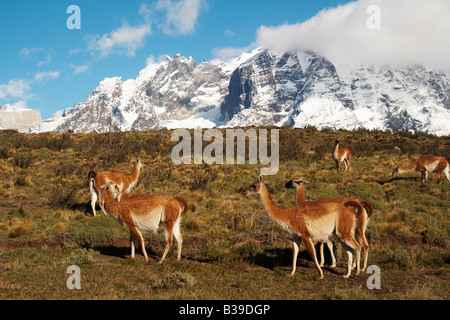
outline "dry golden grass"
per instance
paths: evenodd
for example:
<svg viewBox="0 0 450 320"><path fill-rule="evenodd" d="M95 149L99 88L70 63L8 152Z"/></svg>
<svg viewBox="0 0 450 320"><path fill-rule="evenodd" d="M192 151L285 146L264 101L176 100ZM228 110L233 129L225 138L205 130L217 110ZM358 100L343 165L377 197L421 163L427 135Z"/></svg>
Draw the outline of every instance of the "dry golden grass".
<svg viewBox="0 0 450 320"><path fill-rule="evenodd" d="M265 179L274 201L281 206L291 206L294 201L294 192L283 187L292 176L299 176L311 182L305 186L307 199L312 200L324 197L352 196L367 200L375 205L375 213L368 226L368 237L372 247L369 264L378 264L383 270L385 289L379 292L368 291L365 287L366 276L355 277L346 282L341 279L341 269L334 271L326 269L325 282L319 282L310 258L302 248L297 276L287 279L292 257L289 236L268 217L257 198L244 197L241 190L257 179L260 166L248 165L231 165L213 166L172 164L170 154L173 144L168 130L98 135L94 134L53 134L0 136L0 253L3 247L9 248L0 258L0 298L31 298L38 293L44 298L179 299L185 298L210 299L346 299L396 299L425 298L448 299L448 279L450 198L449 183L437 184L435 179L424 185L417 172L392 179L391 173L396 164L408 164L424 150L449 156L450 150L450 137L415 137L407 133L387 134L381 142L371 136L375 133L363 131L340 131L282 128L280 138L280 166L278 174ZM139 183L131 194L156 193L179 195L187 200L190 211L183 217L182 230L184 241L182 262L176 264L173 248L164 266L144 265L139 249L137 261L129 260L128 232L110 217L92 217L89 192L86 176L89 169L131 171L131 161L139 155L145 163ZM73 296L58 277L65 272L63 262L81 245L92 248L100 253L83 275L87 279L83 291ZM337 173L330 149L336 136L340 136L354 154L352 172ZM154 284L177 271L194 277L194 286L187 288ZM161 256L163 233L148 238L154 262ZM32 160L27 168L21 168L12 155L23 155L32 154ZM404 152L399 156L389 153L396 144ZM337 244L335 252L341 263L344 255ZM417 284L417 289L405 288L404 281ZM21 243L39 243L31 248L22 248ZM116 141L122 142L122 148L114 149ZM136 275L133 279L123 276L131 273ZM24 270L34 269L25 277ZM34 294L28 288L37 288ZM434 149L427 149L430 142Z"/></svg>

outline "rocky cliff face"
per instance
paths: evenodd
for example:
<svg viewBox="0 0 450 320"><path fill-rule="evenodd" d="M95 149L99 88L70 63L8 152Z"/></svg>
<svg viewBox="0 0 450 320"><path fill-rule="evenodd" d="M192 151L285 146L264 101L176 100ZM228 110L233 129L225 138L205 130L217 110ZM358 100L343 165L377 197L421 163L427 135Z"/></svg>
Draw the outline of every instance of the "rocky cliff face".
<svg viewBox="0 0 450 320"><path fill-rule="evenodd" d="M172 58L167 57L158 63L150 64L139 73L136 79L124 81L120 78L104 79L85 102L79 103L35 127L31 131L65 131L69 129L80 132L94 131L103 132L115 126L123 130L144 130L160 128L197 127L267 125L291 125L298 127L313 125L319 128L326 127L351 129L360 127L396 130L401 129L427 132L441 135L450 133L450 81L443 72L426 70L421 64L404 68L394 68L384 65L370 65L358 66L338 65L313 52L275 54L259 48L227 62L219 63L204 62L198 65L192 59L176 55Z"/></svg>
<svg viewBox="0 0 450 320"><path fill-rule="evenodd" d="M371 129L375 128L396 130L401 129L428 132L438 134L449 134L450 128L446 123L450 120L449 94L450 82L443 72L430 71L419 65L398 69L383 65L358 66L335 65L327 59L312 52L288 53L281 55L274 55L267 51L263 51L247 61L236 69L230 79L229 92L221 106L221 120L229 126L237 126L261 124L284 125L290 124L299 127L313 125L317 127L350 128L364 127Z"/></svg>
<svg viewBox="0 0 450 320"><path fill-rule="evenodd" d="M42 120L40 113L34 110L20 108L16 108L7 104L6 106L0 106L0 129L16 129L20 132L27 132L33 126L41 122Z"/></svg>

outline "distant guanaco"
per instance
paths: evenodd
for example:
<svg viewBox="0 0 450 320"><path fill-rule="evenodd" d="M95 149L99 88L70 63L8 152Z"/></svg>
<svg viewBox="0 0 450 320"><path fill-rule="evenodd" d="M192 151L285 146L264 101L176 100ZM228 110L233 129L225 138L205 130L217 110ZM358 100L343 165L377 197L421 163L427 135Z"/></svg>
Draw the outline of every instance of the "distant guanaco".
<svg viewBox="0 0 450 320"><path fill-rule="evenodd" d="M392 176L408 172L415 170L421 172L422 182L427 182L429 173L436 172L439 176L441 181L444 182L443 175L444 175L450 183L450 166L449 164L450 158L446 158L441 156L431 155L424 155L412 163L408 166L401 168L400 166L395 168L392 173Z"/></svg>
<svg viewBox="0 0 450 320"><path fill-rule="evenodd" d="M335 140L335 146L332 154L332 158L333 158L340 173L340 162L344 162L345 167L345 171L351 169L351 157L352 155L350 150L344 148L340 149L339 146L340 142L339 140Z"/></svg>
<svg viewBox="0 0 450 320"><path fill-rule="evenodd" d="M113 183L119 187L120 189L117 200L120 201L124 194L130 192L134 187L138 181L140 170L143 166L143 162L138 158L134 163L134 167L132 173L129 175L123 173L115 170L102 172L96 172L92 169L88 174L89 183L91 195L91 204L94 216L96 216L95 206L98 198L99 205L106 216L106 212L104 206L104 199L101 192L99 192L100 188L99 187L108 183Z"/></svg>

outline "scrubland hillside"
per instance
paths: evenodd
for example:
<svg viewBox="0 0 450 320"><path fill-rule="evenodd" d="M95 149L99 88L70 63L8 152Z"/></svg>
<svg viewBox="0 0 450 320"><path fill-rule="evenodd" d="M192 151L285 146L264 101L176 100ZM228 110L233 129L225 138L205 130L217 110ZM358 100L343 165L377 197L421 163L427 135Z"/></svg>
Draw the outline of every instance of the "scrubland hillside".
<svg viewBox="0 0 450 320"><path fill-rule="evenodd" d="M300 176L310 182L306 187L306 200L350 196L369 201L374 205L375 213L368 226L367 235L370 244L369 265L378 265L381 271L381 289L368 290L366 282L370 274L364 273L344 280L346 257L336 242L337 268L324 267L324 279L319 281L316 269L304 246L300 248L297 273L290 278L292 255L290 236L268 217L257 198L242 196L242 190L258 178L260 165L174 165L171 159L171 150L178 142L171 142L171 131L165 130L139 132L112 132L104 134L52 134L25 135L12 131L0 131L0 298L27 299L330 299L449 299L450 223L450 182L440 184L435 173L427 183L421 182L420 173L414 172L392 177L391 172L398 165L407 165L425 153L450 157L450 138L403 132L317 130L313 127L302 129L280 128L280 166L278 174L263 178L275 202L281 207L293 206L294 191L283 187L292 176ZM89 170L118 170L129 174L133 168L132 161L138 156L146 163L132 195L144 193L178 195L186 198L190 210L183 218L181 226L184 242L181 262L176 261L175 244L162 266L156 264L163 251L164 236L162 231L148 238L147 250L151 261L146 265L139 248L136 261L130 260L129 231L109 216L92 216L87 176ZM338 172L331 157L335 138L353 153L351 172ZM66 285L68 265L79 265L82 273L82 290L69 290Z"/></svg>

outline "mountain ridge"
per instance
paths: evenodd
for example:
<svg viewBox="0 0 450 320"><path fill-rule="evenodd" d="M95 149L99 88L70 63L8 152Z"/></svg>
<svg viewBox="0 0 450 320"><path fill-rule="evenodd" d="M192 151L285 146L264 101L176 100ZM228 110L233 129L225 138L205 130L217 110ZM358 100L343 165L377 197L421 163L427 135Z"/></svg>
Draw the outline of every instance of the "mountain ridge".
<svg viewBox="0 0 450 320"><path fill-rule="evenodd" d="M312 125L321 128L325 127L350 129L361 127L369 129L422 131L438 135L450 134L450 81L443 71L428 70L421 65L396 68L385 65L369 65L347 66L337 64L312 51L276 54L260 47L226 62L203 62L197 65L193 59L176 54L173 58L166 56L162 61L148 65L138 73L137 78L123 81L121 77L105 78L84 101L64 110L30 129L30 132L54 131L59 132L70 130L77 132L106 132L114 127L124 131L166 128L224 127L269 125L302 127Z"/></svg>

